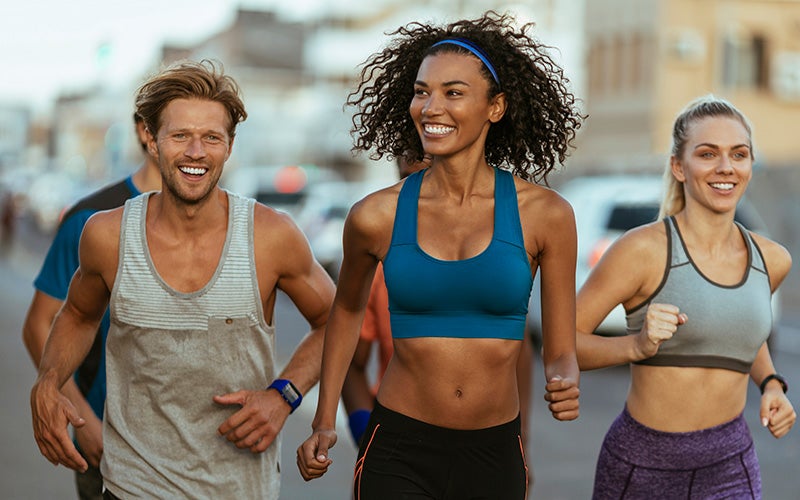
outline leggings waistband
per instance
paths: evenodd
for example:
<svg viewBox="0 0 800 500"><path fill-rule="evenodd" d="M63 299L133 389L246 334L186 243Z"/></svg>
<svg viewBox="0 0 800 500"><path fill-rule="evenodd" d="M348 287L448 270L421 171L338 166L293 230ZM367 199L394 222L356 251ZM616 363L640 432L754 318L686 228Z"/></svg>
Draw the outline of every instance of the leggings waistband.
<svg viewBox="0 0 800 500"><path fill-rule="evenodd" d="M609 452L622 457L638 466L666 469L680 469L704 467L740 453L750 448L753 444L749 429L742 414L730 421L710 428L689 432L665 432L648 427L634 419L625 408L612 424L607 434L603 445Z"/></svg>
<svg viewBox="0 0 800 500"><path fill-rule="evenodd" d="M407 431L431 441L440 441L444 443L458 442L483 444L501 439L511 434L519 436L521 423L519 416L506 423L486 428L470 430L453 429L430 424L405 415L385 407L376 400L372 415L376 422L386 431L395 432Z"/></svg>

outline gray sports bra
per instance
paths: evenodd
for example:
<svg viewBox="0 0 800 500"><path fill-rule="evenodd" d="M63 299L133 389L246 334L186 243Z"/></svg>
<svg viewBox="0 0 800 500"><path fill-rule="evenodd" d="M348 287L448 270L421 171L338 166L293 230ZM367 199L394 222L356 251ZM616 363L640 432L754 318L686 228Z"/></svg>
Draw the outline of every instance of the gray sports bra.
<svg viewBox="0 0 800 500"><path fill-rule="evenodd" d="M748 265L740 282L730 286L715 283L702 274L689 255L673 216L664 219L668 241L668 263L659 287L646 301L627 312L627 334L639 333L643 325L647 307L651 303L664 303L676 305L689 317L687 323L680 325L672 338L661 345L656 356L635 363L646 365L724 368L748 374L758 350L769 336L772 327L771 288L763 256L747 230L737 223L748 248Z"/></svg>

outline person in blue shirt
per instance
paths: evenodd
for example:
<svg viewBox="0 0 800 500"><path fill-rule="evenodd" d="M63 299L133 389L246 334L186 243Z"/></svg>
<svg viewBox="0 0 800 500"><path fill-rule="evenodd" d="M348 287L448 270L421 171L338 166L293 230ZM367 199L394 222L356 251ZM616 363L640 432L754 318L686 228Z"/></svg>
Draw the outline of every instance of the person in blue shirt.
<svg viewBox="0 0 800 500"><path fill-rule="evenodd" d="M573 420L579 416L579 372L575 347L575 272L577 239L573 209L558 193L538 183L565 160L582 118L562 71L531 34L532 24L520 25L510 16L489 12L479 18L439 26L413 22L396 30L387 48L368 59L348 103L358 108L353 118L356 151L371 151L374 158L404 156L411 162L430 154L432 164L394 185L366 196L349 211L344 230L344 257L326 334L318 404L310 437L297 449L298 468L306 481L323 476L332 462L328 454L337 441L335 422L343 382L355 348L377 264L382 264L388 293L394 353L381 382L358 455L353 483L355 499L437 498L442 499L480 498L524 499L527 495L528 475L521 432L517 364L524 341L525 320L534 276L541 272L545 388L549 409L556 420Z"/></svg>
<svg viewBox="0 0 800 500"><path fill-rule="evenodd" d="M145 125L140 117L134 113L134 122L138 140L142 148L144 160L135 173L120 181L102 188L77 201L64 215L41 268L34 282L35 291L23 326L23 341L34 363L38 367L54 319L65 300L71 279L79 264L78 253L79 240L85 223L95 212L122 206L126 200L148 191L161 190L161 175L156 161L148 152L146 145L147 139ZM86 473L76 472L76 485L80 499L102 499L102 477L98 467L103 452L102 431L103 408L106 394L104 352L105 340L109 326L109 317L106 311L93 345L86 359L64 387L64 392L86 420L86 425L75 429L74 438L78 447L90 466Z"/></svg>

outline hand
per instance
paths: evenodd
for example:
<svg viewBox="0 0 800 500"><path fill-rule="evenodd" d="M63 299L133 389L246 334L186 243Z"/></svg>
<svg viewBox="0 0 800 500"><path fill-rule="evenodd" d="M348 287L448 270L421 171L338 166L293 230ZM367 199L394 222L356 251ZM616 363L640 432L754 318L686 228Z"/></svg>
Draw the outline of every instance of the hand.
<svg viewBox="0 0 800 500"><path fill-rule="evenodd" d="M794 424L797 416L793 407L781 388L777 387L767 387L761 398L760 411L761 422L764 427L767 427L775 438L780 438L787 434Z"/></svg>
<svg viewBox="0 0 800 500"><path fill-rule="evenodd" d="M282 428L291 410L290 407L277 391L271 390L248 391L244 390L229 394L214 396L214 402L223 405L239 405L243 407L226 420L218 429L219 434L224 436L238 448L243 449L249 448L252 453L263 453L272 443Z"/></svg>
<svg viewBox="0 0 800 500"><path fill-rule="evenodd" d="M88 464L75 447L67 429L71 423L77 430L85 424L85 420L79 415L71 402L56 388L55 384L41 378L33 387L31 394L31 407L34 436L40 451L53 465L61 464L79 472L85 472L88 468Z"/></svg>
<svg viewBox="0 0 800 500"><path fill-rule="evenodd" d="M329 449L333 447L337 440L336 432L332 428L327 430L317 430L297 449L297 462L298 468L304 480L308 481L320 477L326 473L332 462L328 455Z"/></svg>
<svg viewBox="0 0 800 500"><path fill-rule="evenodd" d="M103 452L102 426L102 422L93 412L91 415L87 415L85 424L75 429L75 438L82 454L90 465L95 468L99 467Z"/></svg>
<svg viewBox="0 0 800 500"><path fill-rule="evenodd" d="M678 326L684 324L688 319L687 315L680 312L679 308L673 305L653 303L648 306L643 327L636 339L636 345L642 359L650 358L656 354L661 344L666 341L672 338L676 331Z"/></svg>
<svg viewBox="0 0 800 500"><path fill-rule="evenodd" d="M580 391L577 383L574 379L557 376L553 376L548 382L545 387L546 392L543 398L550 403L548 407L555 419L563 421L576 420L579 415L579 400Z"/></svg>

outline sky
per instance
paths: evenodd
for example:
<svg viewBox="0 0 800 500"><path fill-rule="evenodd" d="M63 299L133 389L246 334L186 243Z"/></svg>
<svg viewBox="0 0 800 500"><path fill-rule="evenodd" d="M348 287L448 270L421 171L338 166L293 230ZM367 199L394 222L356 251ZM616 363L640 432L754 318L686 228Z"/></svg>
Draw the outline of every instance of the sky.
<svg viewBox="0 0 800 500"><path fill-rule="evenodd" d="M29 107L39 114L48 114L57 95L83 92L101 83L106 89L121 85L125 90L133 82L139 81L158 59L159 51L164 43L192 45L225 28L233 22L237 7L272 10L280 17L289 20L309 19L327 10L363 9L373 5L377 0L270 0L69 0L5 0L0 7L0 65L5 75L0 81L0 106L19 105ZM580 53L570 48L570 38L559 39L559 26L555 26L552 43L570 53ZM567 66L575 62L565 61Z"/></svg>
<svg viewBox="0 0 800 500"><path fill-rule="evenodd" d="M232 22L237 5L255 8L274 8L283 17L294 18L309 14L320 0L169 0L10 0L3 2L0 8L0 45L2 49L1 64L5 77L0 78L0 104L27 104L35 109L46 108L61 91L80 90L99 82L114 84L136 78L153 62L162 43L192 43L201 40ZM291 6L291 11L286 11L287 4Z"/></svg>

